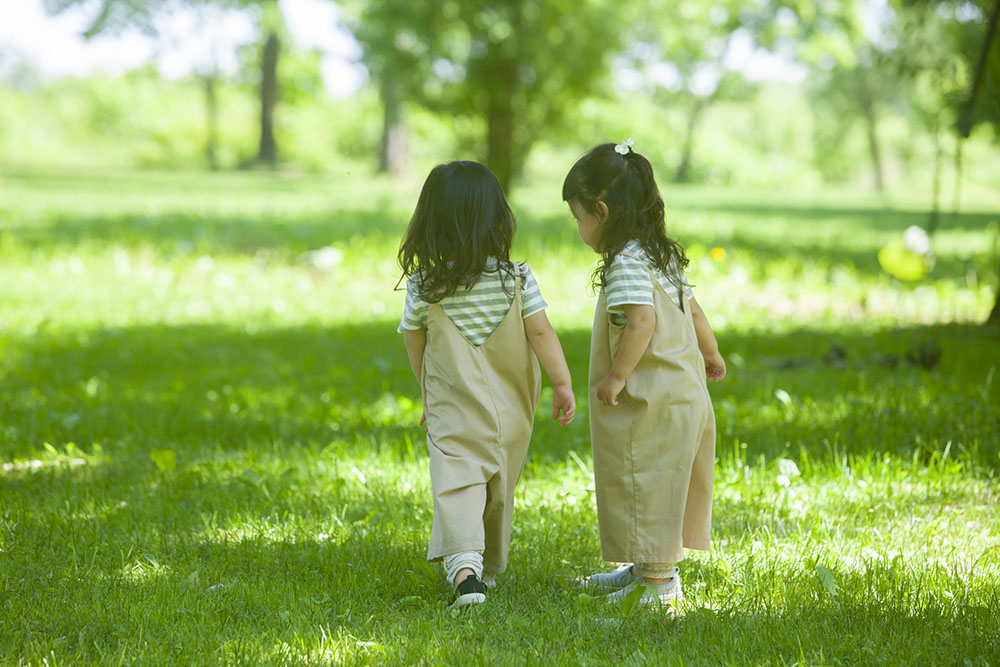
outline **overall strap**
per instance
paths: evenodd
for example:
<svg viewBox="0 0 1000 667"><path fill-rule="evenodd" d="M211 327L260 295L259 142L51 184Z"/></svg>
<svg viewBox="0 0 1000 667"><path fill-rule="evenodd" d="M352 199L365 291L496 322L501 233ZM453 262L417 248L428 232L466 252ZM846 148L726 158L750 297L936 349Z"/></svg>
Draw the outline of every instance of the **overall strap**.
<svg viewBox="0 0 1000 667"><path fill-rule="evenodd" d="M658 285L666 295L666 291L658 280L655 271L655 267L651 267L648 260L629 253L621 252L620 254L642 262L647 268L654 292ZM678 302L678 306L682 313L687 311L684 305L686 298L683 287L674 284L668 277L668 281L672 287L677 289Z"/></svg>
<svg viewBox="0 0 1000 667"><path fill-rule="evenodd" d="M512 271L515 282L515 293L514 298L519 301L521 296L521 282L518 262L511 262L513 271Z"/></svg>

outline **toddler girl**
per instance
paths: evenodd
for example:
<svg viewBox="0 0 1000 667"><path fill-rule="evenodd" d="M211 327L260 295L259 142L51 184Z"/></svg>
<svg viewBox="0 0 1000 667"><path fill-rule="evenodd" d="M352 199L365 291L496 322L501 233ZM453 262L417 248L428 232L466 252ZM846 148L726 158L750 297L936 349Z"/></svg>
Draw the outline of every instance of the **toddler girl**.
<svg viewBox="0 0 1000 667"><path fill-rule="evenodd" d="M443 560L446 578L455 588L454 608L485 601L486 587L506 568L515 488L524 464L540 389L539 360L553 383L552 416L565 428L576 414L570 376L560 343L546 316L546 304L527 264L517 264L508 259L516 223L493 172L477 162L458 161L434 167L426 181L397 256L408 286L401 326L412 370L421 384L434 505L428 560Z"/></svg>
<svg viewBox="0 0 1000 667"><path fill-rule="evenodd" d="M592 333L589 380L591 429L597 505L603 559L627 564L615 572L597 574L575 583L606 594L617 603L638 586L646 586L640 601L651 605L682 597L677 562L683 559L683 548L709 548L716 425L705 379L722 380L727 369L706 316L694 298L682 269L688 264L681 245L666 235L663 204L648 160L631 150L632 140L620 144L600 144L575 163L565 180L562 194L578 224L579 236L602 257L593 279L600 292Z"/></svg>

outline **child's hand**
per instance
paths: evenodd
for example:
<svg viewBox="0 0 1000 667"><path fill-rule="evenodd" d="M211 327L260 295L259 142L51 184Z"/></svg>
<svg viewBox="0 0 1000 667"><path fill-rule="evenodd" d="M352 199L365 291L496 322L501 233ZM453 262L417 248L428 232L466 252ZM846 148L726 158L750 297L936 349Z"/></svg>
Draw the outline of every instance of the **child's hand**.
<svg viewBox="0 0 1000 667"><path fill-rule="evenodd" d="M726 366L723 358L720 353L716 352L705 357L706 373L708 381L718 381L723 379L726 375Z"/></svg>
<svg viewBox="0 0 1000 667"><path fill-rule="evenodd" d="M606 406L618 406L617 398L620 393L625 387L625 381L616 379L609 375L597 386L597 396Z"/></svg>
<svg viewBox="0 0 1000 667"><path fill-rule="evenodd" d="M552 414L553 419L558 420L559 426L564 428L570 424L574 418L576 409L575 398L570 385L560 385L553 388Z"/></svg>
<svg viewBox="0 0 1000 667"><path fill-rule="evenodd" d="M425 432L429 431L426 425L426 415L424 411L422 411L422 412L419 424L425 428Z"/></svg>

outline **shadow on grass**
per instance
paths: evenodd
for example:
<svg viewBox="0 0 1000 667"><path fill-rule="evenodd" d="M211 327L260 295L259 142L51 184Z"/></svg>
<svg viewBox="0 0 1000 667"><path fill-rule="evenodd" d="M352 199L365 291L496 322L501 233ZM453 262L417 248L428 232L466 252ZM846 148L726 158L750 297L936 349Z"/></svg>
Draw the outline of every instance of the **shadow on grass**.
<svg viewBox="0 0 1000 667"><path fill-rule="evenodd" d="M46 442L59 448L69 441L86 450L97 442L110 454L145 455L149 450L168 448L196 459L202 451L270 451L290 446L324 447L334 441L364 450L406 453L421 441L419 391L408 367L402 342L392 322L368 322L355 325L274 329L251 334L222 325L156 326L97 330L67 339L51 333L9 343L0 386L0 456L4 460L38 458ZM1000 350L995 333L979 327L954 325L883 330L871 334L802 330L781 336L767 334L721 335L721 347L730 360L730 376L723 382L710 385L716 412L720 458L729 455L735 444L747 443L747 459L786 457L830 461L877 452L906 456L939 452L950 442L952 455L995 470L998 465L1000 418L988 407L1000 402ZM560 331L581 405L579 418L567 430L559 430L549 417L550 405L540 402L530 458L538 464L566 460L570 451L589 452L585 404L589 331Z"/></svg>
<svg viewBox="0 0 1000 667"><path fill-rule="evenodd" d="M751 222L762 218L775 219L786 219L790 222L801 220L816 224L833 220L851 223L857 226L886 231L901 231L910 226L927 227L929 212L920 210L899 210L888 205L884 207L858 207L811 205L788 203L779 204L755 202L714 202L707 199L704 204L696 207L685 206L677 209L682 212L688 210L703 210L732 216L738 219L750 218ZM963 213L943 212L938 223L938 230L983 230L991 220L995 220L1000 211Z"/></svg>
<svg viewBox="0 0 1000 667"><path fill-rule="evenodd" d="M338 524L309 513L311 509L328 516L344 499L331 494L318 503L306 498L285 499L298 515L250 497L246 489L232 488L207 475L196 482L168 477L139 489L102 478L105 474L124 473L139 481L136 471L111 467L107 472L89 476L55 470L34 474L25 488L10 488L21 497L41 493L64 498L77 509L69 513L35 504L21 510L6 528L5 552L0 554L3 570L16 578L5 582L0 625L0 656L50 653L101 662L111 655L139 655L152 664L197 664L210 655L267 662L266 646L297 640L316 646L345 635L349 647L390 619L402 615L443 616L451 594L437 567L423 561L429 525L369 517L380 507L412 508L415 500L406 494L387 496L386 491L350 499L361 516L352 511ZM212 499L242 505L228 529L206 529L205 516L220 517L230 508L213 506ZM278 527L291 525L290 535L277 535Z"/></svg>
<svg viewBox="0 0 1000 667"><path fill-rule="evenodd" d="M87 452L98 441L111 461L76 467L2 473L4 539L0 562L8 576L2 600L2 635L94 661L126 649L139 633L152 638L143 649L149 660L195 661L206 654L257 662L276 659L260 651L296 641L321 646L326 635L338 637L354 652L377 644L402 661L481 661L500 655L574 656L580 651L607 662L663 648L694 662L724 662L736 652L753 660L904 658L913 645L932 663L945 651L976 657L996 652L991 622L997 606L973 597L937 605L918 583L921 573L836 573L837 597L810 570L795 599L784 599L770 587L787 573L768 573L728 611L693 610L680 625L649 614L625 621L551 583L597 555L593 508L586 503L545 508L519 504L511 569L488 614L457 621L443 608L449 595L436 567L422 562L431 519L427 488L395 478L397 474L423 475L418 395L392 322L349 326L287 328L250 334L224 326L140 327L10 341L0 374L3 461L46 457L43 441L62 449L70 440ZM842 457L881 453L928 458L953 442L953 451L989 475L997 469L997 384L988 379L1000 362L996 338L976 326L893 329L866 336L805 330L789 335L722 336L722 348L745 359L724 383L712 384L723 458L732 439L747 442L746 463L780 457L837 464ZM542 403L525 478L589 451L585 411L567 432L554 428ZM582 397L590 332L575 330L560 332ZM739 513L735 504L719 502L719 530L736 534L768 517ZM929 370L905 361L905 351L929 338L941 348L940 360ZM709 564L691 569L692 588L722 586L725 577ZM160 473L147 456L152 449L175 450L178 469ZM392 463L365 480L350 468L366 461ZM716 652L702 637L717 637L721 625L736 643ZM928 628L960 622L946 642L932 641ZM491 639L470 648L456 627ZM898 356L892 369L875 361L877 355ZM883 595L878 604L863 594L867 589Z"/></svg>
<svg viewBox="0 0 1000 667"><path fill-rule="evenodd" d="M85 243L132 245L150 244L168 254L209 253L254 254L261 251L274 251L288 256L331 244L347 244L362 240L395 249L409 220L386 201L373 208L342 208L331 205L328 211L290 214L257 212L245 215L218 215L202 210L169 210L157 212L110 212L101 216L66 212L52 213L46 222L9 227L4 234L30 248L66 248ZM723 230L706 229L686 231L681 238L684 244L721 245L731 251L745 250L754 257L753 266L763 272L769 264L790 262L796 267L844 265L868 276L884 274L877 260L878 246L861 247L850 238L859 230L902 231L911 224L922 224L919 213L877 209L865 210L815 208L709 205L705 209L728 217ZM528 259L554 247L577 247L580 243L567 216L521 219L515 247L528 249ZM995 272L995 261L939 253L933 273L927 278L965 276L970 264L981 264L978 270L989 276ZM940 228L973 231L983 229L994 216L973 213L947 217ZM775 218L782 224L773 228Z"/></svg>
<svg viewBox="0 0 1000 667"><path fill-rule="evenodd" d="M519 512L510 568L486 608L460 617L447 612L449 593L437 566L422 562L429 520L413 512L415 497L391 484L315 501L302 486L277 503L266 503L249 488L234 488L216 476L166 475L144 483L133 470L111 467L103 471L53 470L34 474L7 490L30 503L8 521L1 562L8 578L2 600L0 655L37 654L105 662L108 655L140 655L149 661L200 662L209 654L233 663L275 661L272 651L288 644L308 653L338 642L341 660L375 646L402 662L483 663L500 656L574 660L582 655L608 663L630 658L652 663L663 650L687 663L726 664L737 654L744 661L842 660L848 663L922 662L936 664L956 655L987 660L996 653L995 619L999 604L996 583L971 587L960 572L918 571L904 563L870 562L854 570L822 572L807 553L791 565L749 554L723 571L714 560L685 563L685 587L692 604L679 622L669 622L656 610L624 613L561 585L567 566L592 561L596 548L592 512L568 509L542 520L531 511ZM323 519L322 512L346 503L352 508L339 524ZM229 528L223 518L231 506L240 520ZM203 503L207 499L223 499L224 507ZM930 630L945 625L952 629L941 635Z"/></svg>

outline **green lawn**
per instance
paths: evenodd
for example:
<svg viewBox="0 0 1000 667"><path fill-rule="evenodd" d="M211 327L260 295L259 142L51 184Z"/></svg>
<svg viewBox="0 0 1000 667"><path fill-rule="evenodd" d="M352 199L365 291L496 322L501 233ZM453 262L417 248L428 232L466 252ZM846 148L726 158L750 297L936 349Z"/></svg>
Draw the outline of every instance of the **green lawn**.
<svg viewBox="0 0 1000 667"><path fill-rule="evenodd" d="M510 567L487 605L460 615L446 609L450 594L437 566L423 562L432 514L418 395L396 327L402 304L393 257L421 183L390 184L359 169L351 175L0 172L0 664L407 663L486 664L999 664L1000 650L1000 333L981 328L997 284L995 232L1000 193L984 191L942 222L933 276L915 285L901 284L880 271L876 250L925 217L920 199L845 192L787 193L664 187L670 228L690 250L695 291L716 327L731 376L711 386L719 431L712 552L692 552L681 568L687 597L675 619L655 610L613 610L566 587L567 578L605 567L599 556L586 411L564 432L547 420L544 393L516 510ZM594 293L587 287L595 256L581 242L559 196L559 168L552 178L516 192L512 202L520 224L515 255L532 263L583 399Z"/></svg>

